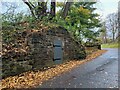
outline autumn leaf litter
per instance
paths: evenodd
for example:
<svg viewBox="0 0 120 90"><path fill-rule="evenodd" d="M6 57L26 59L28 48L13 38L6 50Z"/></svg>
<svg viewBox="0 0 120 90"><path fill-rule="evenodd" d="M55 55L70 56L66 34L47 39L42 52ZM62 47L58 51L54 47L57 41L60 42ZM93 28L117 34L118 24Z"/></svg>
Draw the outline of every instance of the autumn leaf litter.
<svg viewBox="0 0 120 90"><path fill-rule="evenodd" d="M37 70L39 71L32 71L26 72L16 76L12 76L1 80L2 86L2 88L31 88L35 87L39 85L42 85L43 82L47 80L63 73L69 71L73 68L77 67L77 66L93 59L97 57L106 52L106 50L98 50L98 51L91 53L93 54L88 55L86 59L78 61L79 60L72 60L63 64L57 65L56 66L56 67L48 69L49 70L41 71Z"/></svg>

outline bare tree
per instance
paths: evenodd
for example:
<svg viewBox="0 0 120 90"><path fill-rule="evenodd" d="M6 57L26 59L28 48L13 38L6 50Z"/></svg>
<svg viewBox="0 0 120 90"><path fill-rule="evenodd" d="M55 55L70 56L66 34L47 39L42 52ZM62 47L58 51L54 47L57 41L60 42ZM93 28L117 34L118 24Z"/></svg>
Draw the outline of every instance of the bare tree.
<svg viewBox="0 0 120 90"><path fill-rule="evenodd" d="M2 2L2 6L6 8L4 11L3 13L2 11L2 21L5 22L3 21L8 21L12 23L10 24L15 23L22 20L23 16L22 18L23 12L21 11L17 12L17 11L19 8L19 7L16 2ZM18 17L19 17L19 18L18 19Z"/></svg>
<svg viewBox="0 0 120 90"><path fill-rule="evenodd" d="M101 31L101 35L102 43L107 43L107 30L106 29L105 22L102 23Z"/></svg>
<svg viewBox="0 0 120 90"><path fill-rule="evenodd" d="M118 3L118 35L117 38L119 42L120 40L120 0Z"/></svg>
<svg viewBox="0 0 120 90"><path fill-rule="evenodd" d="M115 13L111 13L113 14L109 14L107 17L106 26L107 26L107 30L111 32L112 34L112 39L114 43L115 39L118 29L118 15Z"/></svg>

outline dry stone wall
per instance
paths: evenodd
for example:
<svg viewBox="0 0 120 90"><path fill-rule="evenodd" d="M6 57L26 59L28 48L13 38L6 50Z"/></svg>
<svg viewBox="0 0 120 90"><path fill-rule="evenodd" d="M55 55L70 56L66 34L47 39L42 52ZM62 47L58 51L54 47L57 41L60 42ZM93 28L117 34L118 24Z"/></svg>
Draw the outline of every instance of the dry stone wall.
<svg viewBox="0 0 120 90"><path fill-rule="evenodd" d="M62 41L63 55L63 62L71 60L79 59L79 60L84 58L86 57L86 53L84 47L80 44L72 39L70 36L70 35L67 30L61 27L55 27L49 30L39 30L25 31L21 33L21 36L24 38L23 43L25 47L27 47L29 48L25 51L28 53L23 53L19 55L19 57L17 56L16 60L13 58L11 58L13 55L11 54L15 51L11 51L10 55L9 53L4 54L2 58L3 64L3 76L5 77L11 75L17 74L22 72L25 71L36 69L40 69L44 67L50 67L54 65L55 64L53 59L54 57L54 40L60 40ZM10 57L10 59L9 57L8 59L7 55ZM8 68L9 66L9 70Z"/></svg>
<svg viewBox="0 0 120 90"><path fill-rule="evenodd" d="M28 34L27 40L26 44L31 48L29 52L31 52L31 56L33 63L33 67L36 68L40 68L44 66L52 66L50 65L54 64L53 57L54 59L54 49L53 44L54 46L54 40L60 40L62 41L63 51L63 61L67 60L78 59L82 59L86 57L86 55L84 47L75 41L71 38L69 33L64 28L60 28L60 27L58 28L54 28L50 30L45 31L41 33L40 31L35 32Z"/></svg>

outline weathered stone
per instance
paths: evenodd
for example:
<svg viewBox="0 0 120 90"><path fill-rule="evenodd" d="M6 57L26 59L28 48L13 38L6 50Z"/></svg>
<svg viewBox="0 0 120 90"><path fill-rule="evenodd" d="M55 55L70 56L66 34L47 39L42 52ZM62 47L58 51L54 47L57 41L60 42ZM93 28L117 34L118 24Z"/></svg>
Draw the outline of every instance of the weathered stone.
<svg viewBox="0 0 120 90"><path fill-rule="evenodd" d="M19 46L16 50L15 48L14 50L4 54L2 57L3 64L3 77L7 77L7 76L19 74L19 73L33 69L39 69L44 67L51 66L55 64L53 60L54 56L54 40L56 40L57 39L62 41L63 55L63 62L70 60L78 59L82 59L86 57L86 53L84 47L80 44L72 39L68 31L62 27L55 27L55 28L48 30L38 31L40 30L34 31L23 31L25 32L21 33L21 37L20 35L17 36L20 36L19 41L20 39L23 40L18 43L15 44ZM28 53L19 51L19 48L25 48L23 47L28 47L28 49L26 49L27 52ZM7 68L6 66L7 64Z"/></svg>

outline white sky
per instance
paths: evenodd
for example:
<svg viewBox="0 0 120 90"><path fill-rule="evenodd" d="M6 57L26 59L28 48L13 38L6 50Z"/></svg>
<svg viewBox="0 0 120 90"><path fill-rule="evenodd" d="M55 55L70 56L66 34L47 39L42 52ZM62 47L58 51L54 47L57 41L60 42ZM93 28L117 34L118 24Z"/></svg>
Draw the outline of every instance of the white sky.
<svg viewBox="0 0 120 90"><path fill-rule="evenodd" d="M100 13L99 14L103 16L103 19L109 14L111 13L118 12L118 3L120 0L99 0L99 3L97 4L98 10L96 12Z"/></svg>
<svg viewBox="0 0 120 90"><path fill-rule="evenodd" d="M118 1L120 1L120 0L97 0L98 2L98 4L96 5L98 9L95 11L98 13L102 16L103 20L108 14L112 13L117 12L118 8ZM22 3L22 0L1 0L0 3L1 1L4 2L2 1L7 2L18 2L20 4L21 1ZM21 10L26 8L26 5L24 5L21 9ZM2 10L5 10L5 8L2 8ZM92 0L87 0L90 1ZM23 4L24 4L24 3L23 2Z"/></svg>

